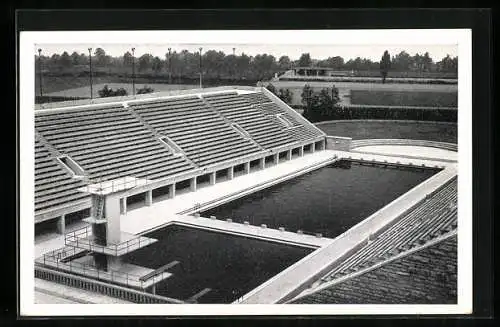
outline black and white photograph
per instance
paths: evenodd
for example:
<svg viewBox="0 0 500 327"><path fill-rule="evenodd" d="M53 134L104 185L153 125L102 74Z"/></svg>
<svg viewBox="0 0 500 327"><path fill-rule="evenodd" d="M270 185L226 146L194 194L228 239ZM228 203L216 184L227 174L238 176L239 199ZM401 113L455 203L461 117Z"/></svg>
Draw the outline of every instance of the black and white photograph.
<svg viewBox="0 0 500 327"><path fill-rule="evenodd" d="M20 198L20 266L21 313L28 315L107 315L352 314L404 313L466 314L472 311L472 134L471 33L468 29L402 30L277 30L75 31L22 32L20 38L20 172L22 191Z"/></svg>

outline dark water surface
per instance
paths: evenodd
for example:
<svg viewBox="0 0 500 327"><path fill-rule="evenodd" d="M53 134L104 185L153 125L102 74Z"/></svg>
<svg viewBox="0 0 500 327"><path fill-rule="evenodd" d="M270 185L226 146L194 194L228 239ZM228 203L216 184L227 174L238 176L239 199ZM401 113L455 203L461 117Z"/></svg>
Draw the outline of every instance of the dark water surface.
<svg viewBox="0 0 500 327"><path fill-rule="evenodd" d="M320 233L328 237L335 237L353 226L423 181L435 174L438 170L432 169L385 167L378 165L362 164L343 160L293 179L201 213L205 218L213 215L220 219L230 218L237 222L249 221L253 225L267 224L267 226L277 228L282 226L291 231L302 230L306 233Z"/></svg>
<svg viewBox="0 0 500 327"><path fill-rule="evenodd" d="M310 249L235 236L176 225L172 225L146 235L158 239L158 242L125 256L125 261L150 268L156 269L175 260L181 262L167 271L175 274L157 285L156 294L170 297L185 300L206 288L211 288L211 291L198 299L198 303L230 303L264 282L314 250Z"/></svg>

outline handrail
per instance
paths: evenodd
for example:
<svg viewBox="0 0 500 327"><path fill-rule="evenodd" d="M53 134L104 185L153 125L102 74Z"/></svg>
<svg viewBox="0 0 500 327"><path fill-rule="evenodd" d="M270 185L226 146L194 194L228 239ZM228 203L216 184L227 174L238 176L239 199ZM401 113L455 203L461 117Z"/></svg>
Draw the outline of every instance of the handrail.
<svg viewBox="0 0 500 327"><path fill-rule="evenodd" d="M89 231L91 227L90 225L74 231L65 235L65 246L75 246L78 248L83 248L80 246L88 246L90 251L98 251L104 253L113 255L118 256L122 250L127 249L132 246L137 244L141 248L141 243L145 246L153 243L157 240L149 238L145 238L139 235L136 237L126 241L118 244L108 245L103 245L95 244L92 240L87 238L92 234Z"/></svg>
<svg viewBox="0 0 500 327"><path fill-rule="evenodd" d="M75 287L86 290L103 294L109 296L123 299L131 302L142 303L163 303L182 304L186 302L180 300L166 297L155 294L147 293L143 291L127 288L121 286L110 284L80 276L73 275L67 273L46 268L39 266L35 266L35 278L38 278L66 285L71 287Z"/></svg>
<svg viewBox="0 0 500 327"><path fill-rule="evenodd" d="M356 147L372 145L400 145L425 146L432 147L454 151L458 150L457 144L445 142L425 140L401 139L363 139L359 140L353 140L351 147Z"/></svg>
<svg viewBox="0 0 500 327"><path fill-rule="evenodd" d="M141 276L135 274L117 271L118 270L109 269L105 271L98 269L94 264L86 264L72 261L66 262L61 262L61 256L54 250L49 254L45 254L41 257L36 259L35 262L44 266L69 269L70 272L84 275L94 277L101 280L110 281L129 286L139 286L142 288L148 287L145 285L146 281L141 280ZM152 279L154 285L158 279L160 282L168 272L162 272L151 277L148 281ZM130 285L134 282L139 285Z"/></svg>

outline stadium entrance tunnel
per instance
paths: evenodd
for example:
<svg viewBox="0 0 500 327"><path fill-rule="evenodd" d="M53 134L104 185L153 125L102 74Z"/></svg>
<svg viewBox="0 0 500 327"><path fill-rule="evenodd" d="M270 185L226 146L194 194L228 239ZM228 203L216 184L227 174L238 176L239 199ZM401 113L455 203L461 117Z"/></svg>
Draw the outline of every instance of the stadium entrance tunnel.
<svg viewBox="0 0 500 327"><path fill-rule="evenodd" d="M223 169L216 172L216 183L222 182L228 180L229 180L229 173L228 169Z"/></svg>
<svg viewBox="0 0 500 327"><path fill-rule="evenodd" d="M261 170L263 168L262 165L263 161L264 163L264 159L258 159L250 161L250 173L252 173Z"/></svg>
<svg viewBox="0 0 500 327"><path fill-rule="evenodd" d="M273 166L277 164L277 156L275 155L270 155L265 158L265 168L267 168Z"/></svg>
<svg viewBox="0 0 500 327"><path fill-rule="evenodd" d="M291 159L295 159L299 157L300 157L300 148L294 148L293 150L292 148L291 155Z"/></svg>
<svg viewBox="0 0 500 327"><path fill-rule="evenodd" d="M318 141L314 143L315 152L316 151L324 150L325 148L325 141L323 140L319 141Z"/></svg>
<svg viewBox="0 0 500 327"><path fill-rule="evenodd" d="M191 191L191 179L187 179L176 183L175 186L175 191L176 195L183 194Z"/></svg>
<svg viewBox="0 0 500 327"><path fill-rule="evenodd" d="M146 204L146 193L140 193L138 194L132 195L127 197L126 200L127 211L136 209L144 207Z"/></svg>
<svg viewBox="0 0 500 327"><path fill-rule="evenodd" d="M313 144L308 144L304 146L304 154L309 154L314 152L314 148Z"/></svg>
<svg viewBox="0 0 500 327"><path fill-rule="evenodd" d="M152 197L153 203L169 199L172 197L172 189L171 191L172 185L165 185L167 186L160 187L152 190Z"/></svg>
<svg viewBox="0 0 500 327"><path fill-rule="evenodd" d="M213 177L212 176L213 174L209 173L211 174L207 174L199 176L196 177L196 181L197 187L198 189L206 187L212 185L212 181Z"/></svg>

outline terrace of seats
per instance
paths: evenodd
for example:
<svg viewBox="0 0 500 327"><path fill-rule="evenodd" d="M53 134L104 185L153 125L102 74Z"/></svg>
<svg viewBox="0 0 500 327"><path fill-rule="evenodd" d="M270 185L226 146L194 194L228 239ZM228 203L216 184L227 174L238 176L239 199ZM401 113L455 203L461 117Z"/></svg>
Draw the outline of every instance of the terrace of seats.
<svg viewBox="0 0 500 327"><path fill-rule="evenodd" d="M389 262L374 269L332 285L323 289L296 299L292 303L309 304L317 303L322 304L452 304L457 302L457 236L453 235L441 241Z"/></svg>
<svg viewBox="0 0 500 327"><path fill-rule="evenodd" d="M260 148L252 141L245 138L230 126L226 121L210 108L198 96L192 96L152 102L131 103L130 107L158 132L167 136L177 144L191 160L199 166L205 166L232 159L248 154L259 152Z"/></svg>
<svg viewBox="0 0 500 327"><path fill-rule="evenodd" d="M193 165L183 157L176 156L158 140L154 139L150 131L145 128L143 124L121 106L112 106L103 108L82 109L60 112L51 112L35 115L35 129L61 154L70 156L85 172L85 177L92 180L110 180L128 176L134 176L140 178L157 179L192 169ZM53 178L47 185L47 190L37 185L37 192L42 195L37 199L41 202L55 202L53 194L39 193L43 191L53 193L56 189ZM60 202L66 202L81 196L77 190L72 188L60 193Z"/></svg>
<svg viewBox="0 0 500 327"><path fill-rule="evenodd" d="M339 264L321 279L322 282L326 282L331 281L374 265L390 258L400 253L424 244L431 240L456 229L457 225L457 178L455 177L449 181L439 190L425 200L425 202L411 209L396 222L369 242L364 246Z"/></svg>
<svg viewBox="0 0 500 327"><path fill-rule="evenodd" d="M289 135L283 132L283 127L276 122L270 119L257 108L252 106L246 99L234 92L226 92L228 93L208 94L202 96L206 101L223 116L230 121L238 124L242 128L261 146L266 149L274 148L283 145L290 144L296 141Z"/></svg>
<svg viewBox="0 0 500 327"><path fill-rule="evenodd" d="M296 116L285 110L273 102L266 95L261 92L256 92L252 93L246 93L241 95L241 97L246 99L250 103L260 108L265 115L272 115L269 117L276 117L276 115L280 115L290 122L292 126L286 129L287 133L293 138L300 141L307 139L313 138L321 135L321 133L316 129L302 123Z"/></svg>
<svg viewBox="0 0 500 327"><path fill-rule="evenodd" d="M73 179L69 172L62 168L55 159L37 137L35 137L35 211L39 211L58 206L65 203L79 201L89 196L75 190L85 184L80 180Z"/></svg>

